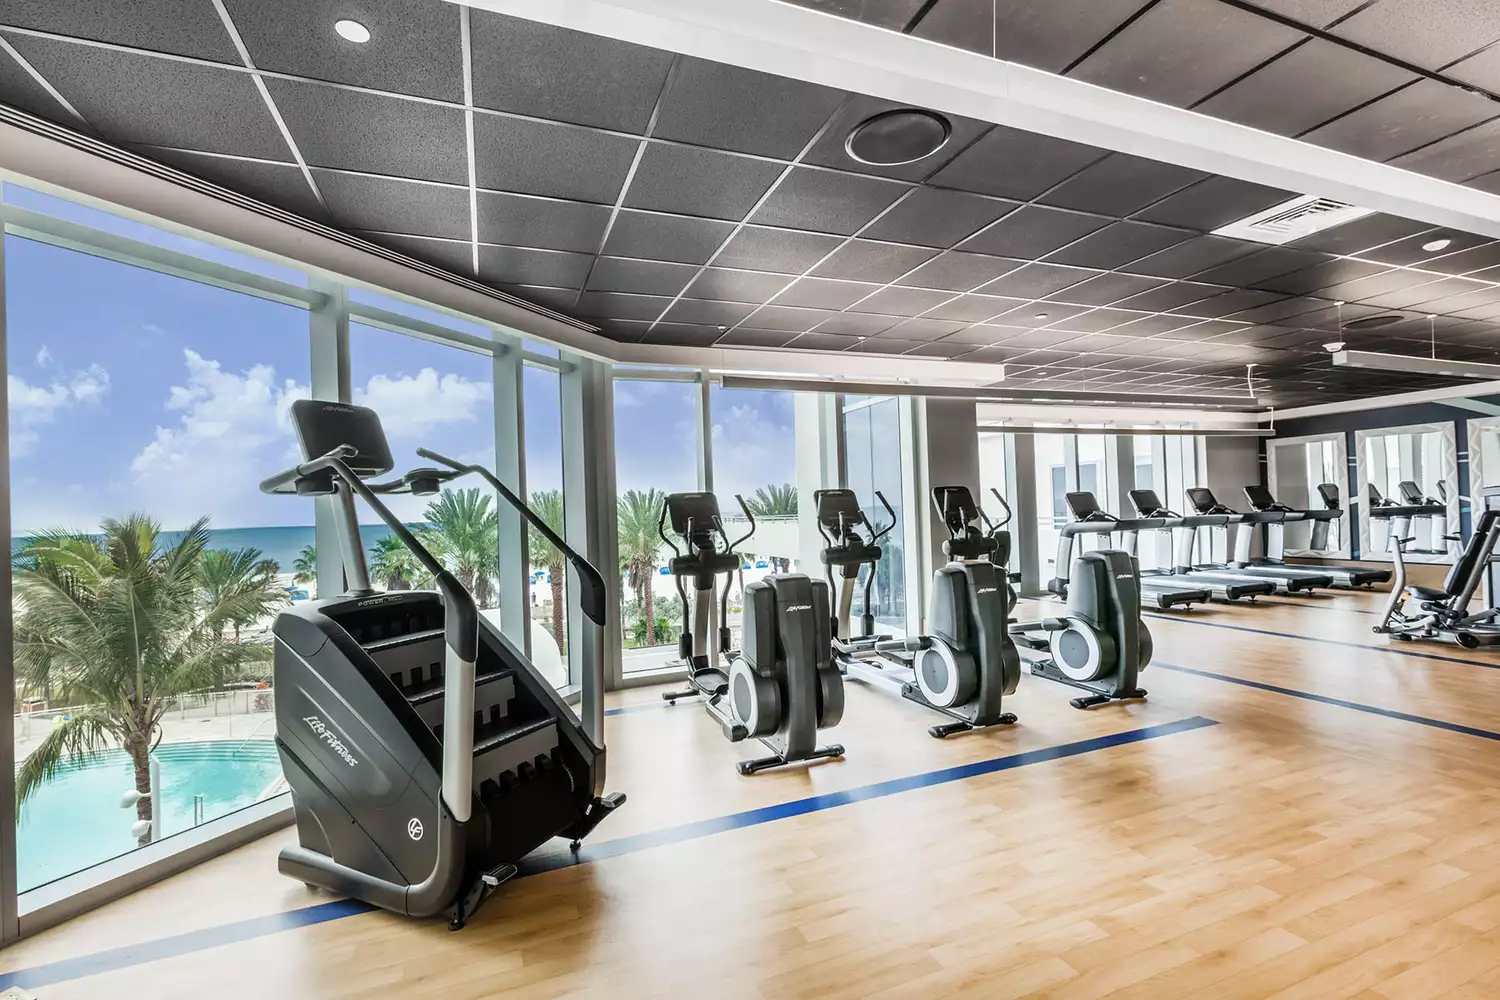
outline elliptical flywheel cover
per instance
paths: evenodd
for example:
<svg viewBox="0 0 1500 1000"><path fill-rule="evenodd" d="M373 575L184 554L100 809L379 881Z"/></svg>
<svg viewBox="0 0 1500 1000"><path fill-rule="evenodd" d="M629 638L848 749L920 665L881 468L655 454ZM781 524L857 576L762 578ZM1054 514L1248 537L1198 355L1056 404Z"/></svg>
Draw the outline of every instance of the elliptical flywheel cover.
<svg viewBox="0 0 1500 1000"><path fill-rule="evenodd" d="M940 150L952 135L951 123L944 117L934 112L916 109L895 109L878 114L864 121L851 130L845 144L846 153L856 161L870 165L895 166L917 162Z"/></svg>

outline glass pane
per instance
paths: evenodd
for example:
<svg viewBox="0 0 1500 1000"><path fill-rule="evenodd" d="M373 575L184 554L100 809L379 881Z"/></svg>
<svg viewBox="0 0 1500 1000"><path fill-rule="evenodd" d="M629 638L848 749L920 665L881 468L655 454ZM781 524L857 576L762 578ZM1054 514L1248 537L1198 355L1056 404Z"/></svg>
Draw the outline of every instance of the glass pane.
<svg viewBox="0 0 1500 1000"><path fill-rule="evenodd" d="M298 269L178 234L12 183L3 186L3 199L6 203L130 239L182 253L288 283L306 287L307 274Z"/></svg>
<svg viewBox="0 0 1500 1000"><path fill-rule="evenodd" d="M1151 436L1136 435L1126 440L1132 444L1134 449L1134 484L1132 488L1138 490L1154 490L1155 474Z"/></svg>
<svg viewBox="0 0 1500 1000"><path fill-rule="evenodd" d="M656 669L672 660L682 619L682 604L667 568L666 551L656 531L666 494L699 489L698 383L615 379L614 386L614 412L619 549L623 582L620 615L625 673Z"/></svg>
<svg viewBox="0 0 1500 1000"><path fill-rule="evenodd" d="M15 647L19 889L30 889L284 791L274 741L269 626L279 608L309 595L297 578L300 552L313 540L311 500L260 494L257 482L300 457L287 415L291 403L310 394L308 314L303 310L8 235L5 239ZM110 638L144 626L157 638L143 655ZM150 756L155 747L162 814L152 816ZM122 809L126 792L142 796ZM130 586L134 602L117 599Z"/></svg>
<svg viewBox="0 0 1500 1000"><path fill-rule="evenodd" d="M874 616L883 630L904 633L907 622L905 595L903 482L901 473L899 408L897 399L887 398L848 411L844 414L847 482L849 488L856 492L866 513L879 524L884 524L884 508L875 494L880 492L896 514L895 528L882 540L883 555L875 569L875 582L871 590ZM855 598L853 614L857 617L865 613L863 591L866 569L862 574Z"/></svg>
<svg viewBox="0 0 1500 1000"><path fill-rule="evenodd" d="M1070 518L1066 500L1067 491L1066 444L1065 435L1043 435L1035 436L1037 524L1036 529L1038 564L1044 581L1056 578L1056 555L1059 539L1059 530Z"/></svg>
<svg viewBox="0 0 1500 1000"><path fill-rule="evenodd" d="M1105 438L1101 435L1077 435L1078 468L1078 490L1093 493L1102 507L1112 511L1116 509L1110 479L1107 473Z"/></svg>
<svg viewBox="0 0 1500 1000"><path fill-rule="evenodd" d="M561 379L559 373L527 365L523 371L526 481L532 510L541 516L558 535L564 535L563 463L561 405ZM567 652L567 569L561 550L536 531L528 529L530 618L533 663L558 688L569 683Z"/></svg>
<svg viewBox="0 0 1500 1000"><path fill-rule="evenodd" d="M350 326L350 361L353 402L376 409L388 436L397 474L427 463L414 454L423 445L453 458L494 468L496 460L492 357L355 323ZM498 529L502 501L477 478L446 484L436 496L397 494L385 498L388 507L422 539L473 595L478 606L498 625ZM372 586L383 591L430 587L431 583L407 548L360 503L359 508Z"/></svg>
<svg viewBox="0 0 1500 1000"><path fill-rule="evenodd" d="M493 331L483 324L398 298L351 285L348 289L348 299L351 303L364 304L436 325L488 339L493 339Z"/></svg>
<svg viewBox="0 0 1500 1000"><path fill-rule="evenodd" d="M749 529L734 497L739 494L755 520L755 534L740 547L745 568L731 585L728 620L735 649L740 647L741 586L777 572L802 571L798 557L800 536L794 420L794 394L789 391L726 389L712 384L710 394L714 487L731 541ZM814 576L823 572L816 566Z"/></svg>

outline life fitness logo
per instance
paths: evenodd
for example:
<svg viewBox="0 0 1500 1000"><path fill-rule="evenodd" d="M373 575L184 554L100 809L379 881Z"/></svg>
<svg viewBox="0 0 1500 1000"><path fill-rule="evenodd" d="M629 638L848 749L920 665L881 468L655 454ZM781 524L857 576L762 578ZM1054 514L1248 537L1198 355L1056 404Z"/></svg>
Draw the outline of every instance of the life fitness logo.
<svg viewBox="0 0 1500 1000"><path fill-rule="evenodd" d="M407 833L411 840L418 841L422 838L424 831L423 825L419 818L413 817L407 822Z"/></svg>

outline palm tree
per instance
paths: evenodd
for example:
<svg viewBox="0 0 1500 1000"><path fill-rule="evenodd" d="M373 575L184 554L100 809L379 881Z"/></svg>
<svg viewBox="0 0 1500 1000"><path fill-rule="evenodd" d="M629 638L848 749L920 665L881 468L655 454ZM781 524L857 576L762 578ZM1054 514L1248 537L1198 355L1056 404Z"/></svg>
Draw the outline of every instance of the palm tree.
<svg viewBox="0 0 1500 1000"><path fill-rule="evenodd" d="M565 649L564 604L564 557L561 551L535 529L529 529L529 564L533 571L545 567L549 575L552 597L552 632L560 652ZM564 510L562 492L555 489L532 492L530 507L559 537L564 533Z"/></svg>
<svg viewBox="0 0 1500 1000"><path fill-rule="evenodd" d="M422 569L415 557L398 536L391 534L381 538L372 546L368 570L371 576L387 590L410 590L422 574Z"/></svg>
<svg viewBox="0 0 1500 1000"><path fill-rule="evenodd" d="M425 517L431 528L425 533L435 552L449 563L460 582L472 594L479 608L493 607L494 580L499 571L498 538L498 510L492 507L490 495L476 487L462 490L443 489L437 499L428 504Z"/></svg>
<svg viewBox="0 0 1500 1000"><path fill-rule="evenodd" d="M315 545L309 544L304 546L294 561L293 566L295 572L294 582L298 584L306 584L315 582L317 573Z"/></svg>
<svg viewBox="0 0 1500 1000"><path fill-rule="evenodd" d="M657 527L666 495L654 488L643 492L631 489L617 499L618 543L621 567L635 596L641 619L646 623L644 641L647 646L656 645L656 623L653 609L654 585L661 542Z"/></svg>
<svg viewBox="0 0 1500 1000"><path fill-rule="evenodd" d="M779 486L772 484L758 489L753 497L746 500L745 505L749 513L757 517L797 517L799 500L797 488L792 484L786 483ZM783 557L771 557L776 559L778 571L785 572L790 569L790 559Z"/></svg>
<svg viewBox="0 0 1500 1000"><path fill-rule="evenodd" d="M170 547L159 546L160 524L140 513L104 521L102 538L54 529L33 539L12 557L15 592L15 671L24 693L52 686L66 702L85 706L57 723L20 766L15 777L18 806L66 762L94 757L112 746L122 747L132 762L139 798L137 819L151 820L149 754L160 737L160 721L172 699L210 686L253 663L269 661L272 647L262 643L239 643L223 639L224 626L246 619L264 597L252 591L210 592L204 585L203 558L210 535L205 517L196 522Z"/></svg>
<svg viewBox="0 0 1500 1000"><path fill-rule="evenodd" d="M205 593L205 601L211 606L239 604L240 610L224 621L234 629L235 642L239 642L241 628L262 620L289 598L275 579L281 568L274 560L262 558L262 552L252 547L235 550L207 550L202 555L199 567L200 581Z"/></svg>

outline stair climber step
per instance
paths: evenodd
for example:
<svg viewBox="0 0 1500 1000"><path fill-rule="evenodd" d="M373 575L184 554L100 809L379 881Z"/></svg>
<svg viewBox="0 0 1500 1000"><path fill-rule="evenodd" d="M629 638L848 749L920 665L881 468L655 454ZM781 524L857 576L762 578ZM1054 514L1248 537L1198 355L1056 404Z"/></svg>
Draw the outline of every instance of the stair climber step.
<svg viewBox="0 0 1500 1000"><path fill-rule="evenodd" d="M445 656L444 636L442 630L428 630L368 645L364 648L377 665L409 699L442 688Z"/></svg>
<svg viewBox="0 0 1500 1000"><path fill-rule="evenodd" d="M476 738L473 766L473 786L483 799L487 791L486 782L492 783L502 793L516 783L531 780L551 766L551 758L558 745L559 735L555 718L548 717L505 727L489 735L481 742ZM539 764L538 757L547 762Z"/></svg>
<svg viewBox="0 0 1500 1000"><path fill-rule="evenodd" d="M476 745L483 730L500 731L510 713L510 705L515 695L515 674L507 669L501 669L476 677L474 702L475 714L474 730ZM445 691L440 686L414 696L408 696L408 700L420 717L441 740L445 713Z"/></svg>

